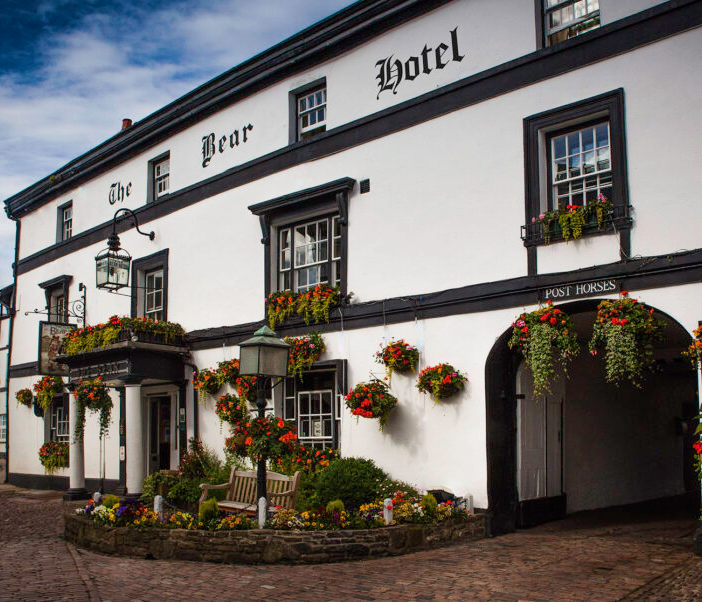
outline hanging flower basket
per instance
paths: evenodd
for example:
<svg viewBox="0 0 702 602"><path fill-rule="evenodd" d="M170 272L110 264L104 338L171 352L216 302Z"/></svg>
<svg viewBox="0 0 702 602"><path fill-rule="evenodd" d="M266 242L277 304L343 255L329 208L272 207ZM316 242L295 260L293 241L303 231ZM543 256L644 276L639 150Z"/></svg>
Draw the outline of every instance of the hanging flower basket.
<svg viewBox="0 0 702 602"><path fill-rule="evenodd" d="M693 331L693 339L688 348L682 352L683 355L689 358L694 368L698 368L702 362L702 326L700 326Z"/></svg>
<svg viewBox="0 0 702 602"><path fill-rule="evenodd" d="M554 308L549 300L546 306L529 313L522 313L513 324L512 336L508 342L510 348L518 348L533 376L534 395L537 399L550 390L550 384L555 373L555 363L557 358L565 374L567 370L567 364L578 354L580 349L572 318L559 308Z"/></svg>
<svg viewBox="0 0 702 602"><path fill-rule="evenodd" d="M225 446L230 452L240 455L245 454L254 462L264 457L270 460L275 461L291 453L297 444L297 436L296 431L292 423L273 417L257 418L241 424L233 431L233 435L225 441Z"/></svg>
<svg viewBox="0 0 702 602"><path fill-rule="evenodd" d="M18 403L26 407L31 408L33 399L33 395L30 389L25 388L16 392L16 399Z"/></svg>
<svg viewBox="0 0 702 602"><path fill-rule="evenodd" d="M312 333L308 335L297 337L286 337L284 341L290 345L288 360L288 374L293 377L297 376L302 380L303 372L310 369L313 363L317 361L325 350L325 346L323 338L319 333Z"/></svg>
<svg viewBox="0 0 702 602"><path fill-rule="evenodd" d="M206 368L193 373L193 386L198 392L200 402L205 404L207 395L214 395L218 393L222 385L222 374L216 370Z"/></svg>
<svg viewBox="0 0 702 602"><path fill-rule="evenodd" d="M655 362L653 357L654 343L662 339L665 324L653 317L654 309L649 307L635 299L629 297L627 291L622 291L618 300L604 300L599 305L592 338L588 344L591 355L597 355L599 349L604 348L606 364L606 380L618 385L627 378L636 388L641 388L644 372L654 368Z"/></svg>
<svg viewBox="0 0 702 602"><path fill-rule="evenodd" d="M63 380L57 376L44 376L41 380L34 384L33 387L37 397L37 403L44 413L48 411L56 395L60 395L63 391L64 385Z"/></svg>
<svg viewBox="0 0 702 602"><path fill-rule="evenodd" d="M77 411L74 437L78 440L83 440L85 417L86 409L94 413L100 413L99 421L100 427L99 436L101 439L108 433L111 413L113 405L107 387L102 381L102 377L97 377L94 379L86 380L79 382L73 393L76 401Z"/></svg>
<svg viewBox="0 0 702 602"><path fill-rule="evenodd" d="M44 468L46 474L51 475L59 469L67 467L69 459L69 448L68 443L53 441L47 441L40 449L38 453L41 463Z"/></svg>
<svg viewBox="0 0 702 602"><path fill-rule="evenodd" d="M390 394L388 386L382 380L374 379L368 382L361 382L354 387L345 398L345 404L351 411L354 416L368 418L378 418L380 430L383 431L389 417L390 412L394 409L398 402L397 398Z"/></svg>
<svg viewBox="0 0 702 602"><path fill-rule="evenodd" d="M220 432L223 421L229 423L232 428L235 428L241 424L249 421L249 413L247 401L242 401L235 395L228 394L220 396L217 402L215 410L220 422Z"/></svg>
<svg viewBox="0 0 702 602"><path fill-rule="evenodd" d="M248 376L240 376L236 379L235 383L238 395L240 400L244 400L252 403L256 402L256 390L255 385L258 377L246 375Z"/></svg>
<svg viewBox="0 0 702 602"><path fill-rule="evenodd" d="M218 362L218 366L217 371L219 375L219 380L224 384L228 384L234 386L239 374L239 369L240 365L238 359L233 359L222 362Z"/></svg>
<svg viewBox="0 0 702 602"><path fill-rule="evenodd" d="M429 367L421 371L419 375L416 387L420 392L430 394L434 400L435 403L452 396L463 390L468 379L450 364L439 363L438 365Z"/></svg>
<svg viewBox="0 0 702 602"><path fill-rule="evenodd" d="M380 345L381 349L375 353L376 362L383 364L385 366L389 381L394 371L402 373L415 372L419 359L419 352L417 348L407 344L403 338L397 341L391 340L386 346Z"/></svg>

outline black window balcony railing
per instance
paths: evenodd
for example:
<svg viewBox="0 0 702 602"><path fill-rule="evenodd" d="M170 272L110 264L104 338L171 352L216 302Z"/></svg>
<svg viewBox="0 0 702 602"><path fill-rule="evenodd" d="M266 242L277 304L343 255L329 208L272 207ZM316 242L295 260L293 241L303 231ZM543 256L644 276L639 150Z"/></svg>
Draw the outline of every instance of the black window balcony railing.
<svg viewBox="0 0 702 602"><path fill-rule="evenodd" d="M605 215L600 226L596 215L591 214L582 229L582 237L591 235L608 233L631 228L632 220L629 214L629 206L613 206ZM521 226L521 237L526 247L548 244L565 240L558 219L553 219L548 223L537 220ZM574 236L570 233L569 240L573 240Z"/></svg>

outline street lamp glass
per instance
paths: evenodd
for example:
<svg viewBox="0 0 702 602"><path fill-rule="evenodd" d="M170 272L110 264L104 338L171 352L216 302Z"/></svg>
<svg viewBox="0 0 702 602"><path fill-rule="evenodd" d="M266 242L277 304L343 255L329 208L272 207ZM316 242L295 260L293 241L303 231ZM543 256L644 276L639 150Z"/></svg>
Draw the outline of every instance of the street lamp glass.
<svg viewBox="0 0 702 602"><path fill-rule="evenodd" d="M116 290L129 285L130 262L132 258L118 255L109 252L105 255L96 257L96 287Z"/></svg>
<svg viewBox="0 0 702 602"><path fill-rule="evenodd" d="M289 345L282 340L276 337L275 333L266 326L256 332L254 336L240 344L240 375L246 375L280 377L286 376L289 349Z"/></svg>

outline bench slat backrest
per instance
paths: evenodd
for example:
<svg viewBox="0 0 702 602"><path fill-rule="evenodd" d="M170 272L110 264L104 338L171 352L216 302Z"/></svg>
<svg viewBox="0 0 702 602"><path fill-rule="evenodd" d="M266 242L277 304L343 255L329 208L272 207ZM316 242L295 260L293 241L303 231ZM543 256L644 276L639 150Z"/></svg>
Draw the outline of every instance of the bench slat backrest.
<svg viewBox="0 0 702 602"><path fill-rule="evenodd" d="M298 471L293 477L273 472L266 472L266 486L270 506L280 506L284 509L292 509L296 502L295 496L284 496L278 495L293 488L297 491L301 476ZM256 497L257 491L257 473L253 471L238 471L233 467L230 477L230 486L227 490L226 500L244 503L255 506L257 501Z"/></svg>

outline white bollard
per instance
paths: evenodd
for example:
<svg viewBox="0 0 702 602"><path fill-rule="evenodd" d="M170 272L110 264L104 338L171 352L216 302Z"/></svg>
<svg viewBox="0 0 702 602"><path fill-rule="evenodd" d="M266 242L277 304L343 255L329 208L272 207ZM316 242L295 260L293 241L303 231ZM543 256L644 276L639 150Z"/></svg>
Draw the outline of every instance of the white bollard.
<svg viewBox="0 0 702 602"><path fill-rule="evenodd" d="M95 507L96 506L100 505L103 496L102 495L100 492L95 492L93 495L93 499Z"/></svg>
<svg viewBox="0 0 702 602"><path fill-rule="evenodd" d="M383 515L386 525L390 525L393 520L393 509L392 498L386 498L383 503L384 504L383 511Z"/></svg>
<svg viewBox="0 0 702 602"><path fill-rule="evenodd" d="M158 517L159 521L164 522L164 498L160 495L156 495L154 498L154 513L156 513Z"/></svg>
<svg viewBox="0 0 702 602"><path fill-rule="evenodd" d="M266 522L267 516L267 501L265 497L261 497L258 501L258 528L263 529Z"/></svg>

